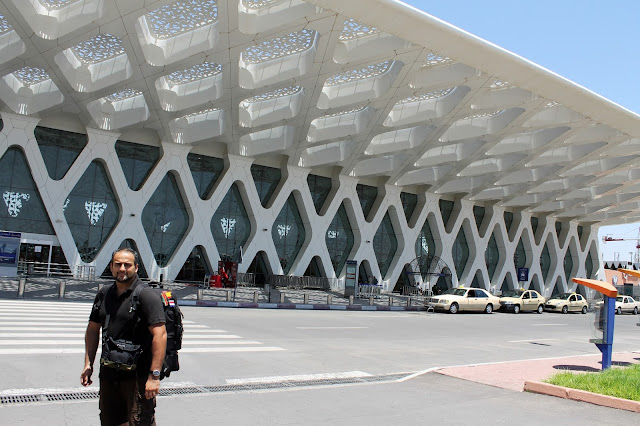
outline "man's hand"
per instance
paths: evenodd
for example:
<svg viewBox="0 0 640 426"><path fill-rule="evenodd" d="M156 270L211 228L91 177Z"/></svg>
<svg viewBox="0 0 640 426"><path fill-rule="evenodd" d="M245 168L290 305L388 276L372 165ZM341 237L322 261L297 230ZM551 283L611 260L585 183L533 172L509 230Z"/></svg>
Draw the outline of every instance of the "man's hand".
<svg viewBox="0 0 640 426"><path fill-rule="evenodd" d="M147 399L151 399L157 396L159 392L160 382L159 378L154 378L150 375L146 382L145 389L145 398Z"/></svg>
<svg viewBox="0 0 640 426"><path fill-rule="evenodd" d="M93 371L93 367L89 365L90 366L85 366L81 374L81 384L84 386L88 386L92 384L93 383L91 379L91 378Z"/></svg>

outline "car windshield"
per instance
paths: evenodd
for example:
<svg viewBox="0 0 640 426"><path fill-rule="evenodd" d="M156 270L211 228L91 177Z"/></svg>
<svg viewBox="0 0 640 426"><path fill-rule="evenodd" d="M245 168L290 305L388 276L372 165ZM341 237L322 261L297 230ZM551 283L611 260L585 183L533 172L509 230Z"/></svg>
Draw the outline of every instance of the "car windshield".
<svg viewBox="0 0 640 426"><path fill-rule="evenodd" d="M457 288L453 288L444 292L443 295L449 295L464 296L467 290L468 289Z"/></svg>
<svg viewBox="0 0 640 426"><path fill-rule="evenodd" d="M502 297L520 297L523 293L523 291L521 290L508 290L502 293Z"/></svg>
<svg viewBox="0 0 640 426"><path fill-rule="evenodd" d="M560 293L560 294L554 297L554 298L561 299L567 299L574 293Z"/></svg>

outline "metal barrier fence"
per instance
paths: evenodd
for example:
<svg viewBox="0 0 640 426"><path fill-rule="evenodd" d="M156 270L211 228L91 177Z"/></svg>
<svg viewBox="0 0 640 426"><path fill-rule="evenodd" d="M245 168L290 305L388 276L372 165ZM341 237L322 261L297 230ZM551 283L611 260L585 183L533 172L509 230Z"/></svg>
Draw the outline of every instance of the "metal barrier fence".
<svg viewBox="0 0 640 426"><path fill-rule="evenodd" d="M323 277L303 276L272 275L271 275L265 275L265 283L275 287L295 289L314 289L327 290L331 289L332 280L336 280Z"/></svg>
<svg viewBox="0 0 640 426"><path fill-rule="evenodd" d="M63 276L68 277L73 276L73 272L68 264L63 264L42 262L26 261L19 261L18 264L17 271L18 275L26 274L27 275Z"/></svg>

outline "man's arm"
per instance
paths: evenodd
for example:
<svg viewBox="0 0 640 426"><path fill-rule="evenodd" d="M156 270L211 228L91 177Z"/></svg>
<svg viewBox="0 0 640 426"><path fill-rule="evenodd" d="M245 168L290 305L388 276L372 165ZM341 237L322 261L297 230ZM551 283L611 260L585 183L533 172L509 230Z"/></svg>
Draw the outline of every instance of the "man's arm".
<svg viewBox="0 0 640 426"><path fill-rule="evenodd" d="M85 334L85 362L83 370L81 374L81 384L84 386L88 386L92 384L91 378L93 371L93 366L98 346L101 327L100 323L89 321Z"/></svg>
<svg viewBox="0 0 640 426"><path fill-rule="evenodd" d="M167 335L165 325L164 323L149 325L149 330L152 336L151 353L152 351L151 370L161 370L163 365L166 351L166 345ZM160 383L159 378L155 378L149 373L145 388L145 396L148 400L158 395Z"/></svg>

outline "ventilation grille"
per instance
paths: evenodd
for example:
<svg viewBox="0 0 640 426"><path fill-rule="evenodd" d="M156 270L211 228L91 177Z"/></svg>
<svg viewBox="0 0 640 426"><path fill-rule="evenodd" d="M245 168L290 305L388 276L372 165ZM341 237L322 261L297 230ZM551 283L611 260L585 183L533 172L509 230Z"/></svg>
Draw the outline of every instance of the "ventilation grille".
<svg viewBox="0 0 640 426"><path fill-rule="evenodd" d="M224 385L206 386L172 387L161 388L158 396L165 396L233 392L273 389L286 389L319 386L327 386L351 384L361 384L392 381L406 377L407 373L360 377L291 381L265 383L231 384ZM53 392L37 394L13 395L0 396L0 405L9 405L44 402L74 401L98 399L98 391L88 391L68 392Z"/></svg>

